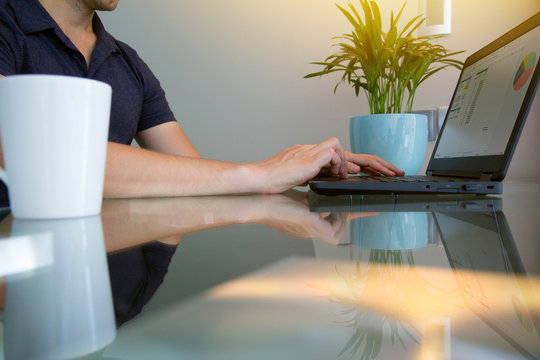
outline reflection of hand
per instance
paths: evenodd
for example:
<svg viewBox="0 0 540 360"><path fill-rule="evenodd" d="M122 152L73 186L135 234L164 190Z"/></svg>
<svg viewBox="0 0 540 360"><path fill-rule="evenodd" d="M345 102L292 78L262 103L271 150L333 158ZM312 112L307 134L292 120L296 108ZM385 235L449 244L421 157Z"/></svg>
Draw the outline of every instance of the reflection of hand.
<svg viewBox="0 0 540 360"><path fill-rule="evenodd" d="M257 210L261 216L254 222L265 224L273 227L283 232L294 236L306 238L318 238L332 244L338 244L345 227L347 220L347 214L339 213L321 213L311 212L307 204L307 194L302 192L291 191L284 195L273 195L263 196L259 204L260 208Z"/></svg>
<svg viewBox="0 0 540 360"><path fill-rule="evenodd" d="M316 237L333 244L338 243L350 215L346 214L314 213L309 211L307 193L298 191L290 191L284 194L241 196L225 196L133 199L117 200L103 200L102 218L107 250L112 251L159 239L169 243L178 243L184 234L209 228L242 223L262 223L294 236L309 238Z"/></svg>

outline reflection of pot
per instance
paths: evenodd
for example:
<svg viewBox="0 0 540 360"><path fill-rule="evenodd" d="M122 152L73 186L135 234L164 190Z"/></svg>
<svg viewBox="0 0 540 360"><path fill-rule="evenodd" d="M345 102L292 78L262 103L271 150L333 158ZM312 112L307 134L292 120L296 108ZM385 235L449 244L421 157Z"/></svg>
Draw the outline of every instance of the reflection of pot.
<svg viewBox="0 0 540 360"><path fill-rule="evenodd" d="M428 242L428 214L423 212L383 212L376 216L362 217L351 220L351 243L364 248L387 250L406 250L422 248L426 246Z"/></svg>
<svg viewBox="0 0 540 360"><path fill-rule="evenodd" d="M113 341L116 331L110 284L100 216L67 220L35 221L14 220L12 228L12 236L40 236L44 233L52 234L51 249L53 261L48 265L29 272L8 276L5 315L5 323L4 338L6 359L59 359L79 357L97 351Z"/></svg>

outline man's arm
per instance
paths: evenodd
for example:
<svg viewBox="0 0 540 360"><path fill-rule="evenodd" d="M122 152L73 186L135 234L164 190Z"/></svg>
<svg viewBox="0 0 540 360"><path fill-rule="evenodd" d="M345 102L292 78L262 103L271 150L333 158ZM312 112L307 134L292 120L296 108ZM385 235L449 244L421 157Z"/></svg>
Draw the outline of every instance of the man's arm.
<svg viewBox="0 0 540 360"><path fill-rule="evenodd" d="M316 145L296 145L283 151L268 159L253 163L234 163L191 157L171 155L114 143L108 143L104 196L112 198L205 195L244 193L277 193L282 192L294 186L303 184L318 174L322 169L327 168L334 174L346 177L348 172L347 161L342 146L335 137Z"/></svg>
<svg viewBox="0 0 540 360"><path fill-rule="evenodd" d="M136 135L135 139L139 145L143 148L166 154L200 158L201 156L177 122L167 122L140 132Z"/></svg>

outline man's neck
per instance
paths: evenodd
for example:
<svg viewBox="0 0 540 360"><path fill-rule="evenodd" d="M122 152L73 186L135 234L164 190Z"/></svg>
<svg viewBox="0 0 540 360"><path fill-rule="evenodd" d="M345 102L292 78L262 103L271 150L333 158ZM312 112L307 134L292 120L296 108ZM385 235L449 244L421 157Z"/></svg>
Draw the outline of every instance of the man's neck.
<svg viewBox="0 0 540 360"><path fill-rule="evenodd" d="M97 39L92 27L92 20L96 10L86 7L84 2L79 0L39 0L42 5L51 16L66 35L85 57L88 65Z"/></svg>
<svg viewBox="0 0 540 360"><path fill-rule="evenodd" d="M39 0L42 5L65 33L68 35L73 34L77 36L83 33L92 33L92 20L95 12L96 11L85 6L83 2L79 0Z"/></svg>

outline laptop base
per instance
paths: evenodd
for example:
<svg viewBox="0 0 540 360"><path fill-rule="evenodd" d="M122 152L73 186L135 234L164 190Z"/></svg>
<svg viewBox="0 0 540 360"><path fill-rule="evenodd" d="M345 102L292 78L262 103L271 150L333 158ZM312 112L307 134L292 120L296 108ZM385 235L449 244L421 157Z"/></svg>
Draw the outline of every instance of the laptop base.
<svg viewBox="0 0 540 360"><path fill-rule="evenodd" d="M415 181L403 181L403 178L385 178L387 181L377 181L377 178L366 176L351 176L347 179L342 179L335 177L319 177L310 181L309 185L312 190L320 194L328 195L351 194L413 194L426 193L431 194L435 193L444 194L476 194L481 195L502 193L502 183L497 181L486 181L471 179L447 178L443 177L436 181L428 177L426 179L419 181L420 177L412 177Z"/></svg>

